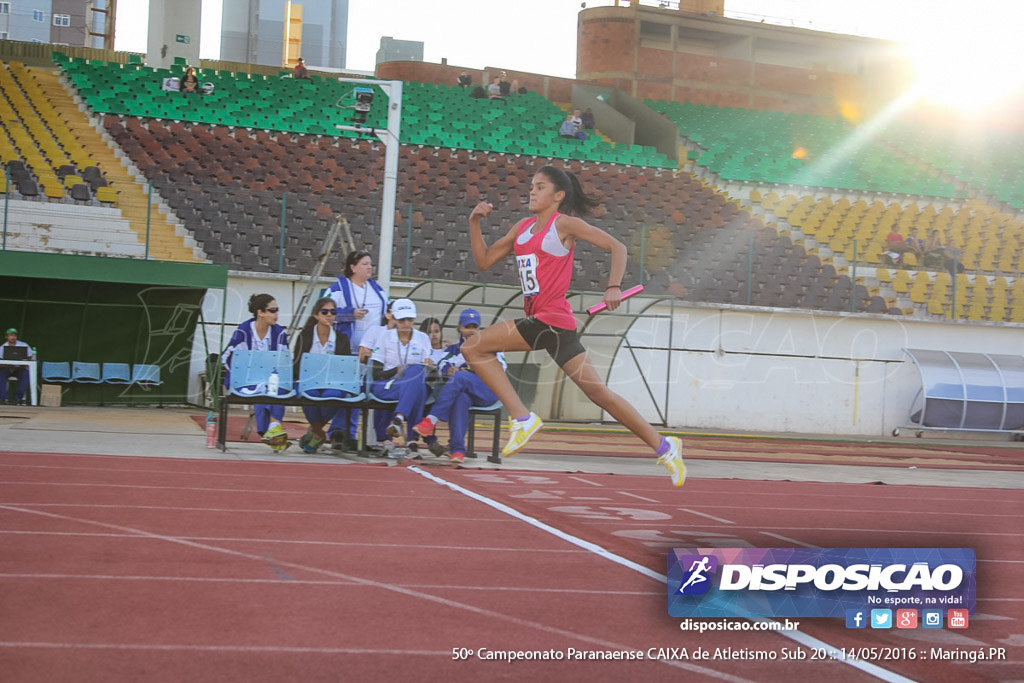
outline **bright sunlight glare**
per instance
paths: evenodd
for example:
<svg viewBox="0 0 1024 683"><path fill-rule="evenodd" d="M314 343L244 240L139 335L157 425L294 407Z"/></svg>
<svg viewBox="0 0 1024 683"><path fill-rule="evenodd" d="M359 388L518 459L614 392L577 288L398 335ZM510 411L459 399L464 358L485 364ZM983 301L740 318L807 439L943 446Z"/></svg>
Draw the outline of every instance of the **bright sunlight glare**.
<svg viewBox="0 0 1024 683"><path fill-rule="evenodd" d="M917 72L915 94L922 100L938 105L973 112L983 110L1019 89L1024 83L1024 54L1019 47L1019 31L1024 19L1024 8L1008 4L999 17L991 14L964 15L955 24L929 25L925 22L918 28L917 35L907 42L907 50Z"/></svg>

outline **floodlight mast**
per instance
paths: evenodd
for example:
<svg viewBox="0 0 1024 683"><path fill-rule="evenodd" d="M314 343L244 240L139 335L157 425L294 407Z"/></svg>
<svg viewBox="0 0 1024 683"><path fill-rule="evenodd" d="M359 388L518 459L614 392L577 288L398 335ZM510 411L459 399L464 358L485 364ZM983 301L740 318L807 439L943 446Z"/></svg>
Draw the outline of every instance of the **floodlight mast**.
<svg viewBox="0 0 1024 683"><path fill-rule="evenodd" d="M381 129L341 124L336 125L336 129L360 132L370 132L385 145L385 163L380 228L380 249L377 261L377 281L389 298L392 269L392 255L394 243L394 217L396 202L402 95L403 81L370 80L340 77L339 82L363 85L379 85L388 97L388 106L387 129Z"/></svg>

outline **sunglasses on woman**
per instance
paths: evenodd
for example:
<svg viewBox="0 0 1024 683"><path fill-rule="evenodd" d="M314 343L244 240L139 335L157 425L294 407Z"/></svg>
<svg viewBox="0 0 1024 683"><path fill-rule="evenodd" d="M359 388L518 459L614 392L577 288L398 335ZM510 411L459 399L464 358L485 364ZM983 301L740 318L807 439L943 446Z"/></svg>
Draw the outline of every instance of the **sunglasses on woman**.
<svg viewBox="0 0 1024 683"><path fill-rule="evenodd" d="M323 308L319 310L319 314L328 315L336 315L338 309L334 308Z"/></svg>
<svg viewBox="0 0 1024 683"><path fill-rule="evenodd" d="M279 308L278 307L274 307L272 308L262 309L266 312L270 313L275 314L279 312Z"/></svg>

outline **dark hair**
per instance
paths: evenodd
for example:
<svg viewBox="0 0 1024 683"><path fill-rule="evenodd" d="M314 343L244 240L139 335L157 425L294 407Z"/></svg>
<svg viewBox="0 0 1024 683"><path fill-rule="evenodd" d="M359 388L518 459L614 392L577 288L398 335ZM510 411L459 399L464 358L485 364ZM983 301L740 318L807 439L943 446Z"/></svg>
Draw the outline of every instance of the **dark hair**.
<svg viewBox="0 0 1024 683"><path fill-rule="evenodd" d="M443 325L440 320L434 317L428 317L422 321L419 330L429 336L431 326L436 323L443 332Z"/></svg>
<svg viewBox="0 0 1024 683"><path fill-rule="evenodd" d="M361 250L357 250L349 253L346 257L344 271L344 276L349 278L353 274L352 267L364 258L372 255L367 251Z"/></svg>
<svg viewBox="0 0 1024 683"><path fill-rule="evenodd" d="M275 297L269 294L263 293L261 294L255 294L250 297L248 304L248 309L251 315L255 318L259 311L265 310L271 302L275 300Z"/></svg>
<svg viewBox="0 0 1024 683"><path fill-rule="evenodd" d="M564 191L565 195L559 206L559 211L568 215L580 217L589 215L592 209L599 205L600 197L586 194L576 176L573 173L548 165L541 168L537 173L543 173L552 183L557 191Z"/></svg>
<svg viewBox="0 0 1024 683"><path fill-rule="evenodd" d="M337 306L332 297L326 296L318 299L313 306L313 307L309 316L305 322L301 331L303 335L309 334L316 325L317 321L316 315L320 309L329 303L334 303L336 308Z"/></svg>

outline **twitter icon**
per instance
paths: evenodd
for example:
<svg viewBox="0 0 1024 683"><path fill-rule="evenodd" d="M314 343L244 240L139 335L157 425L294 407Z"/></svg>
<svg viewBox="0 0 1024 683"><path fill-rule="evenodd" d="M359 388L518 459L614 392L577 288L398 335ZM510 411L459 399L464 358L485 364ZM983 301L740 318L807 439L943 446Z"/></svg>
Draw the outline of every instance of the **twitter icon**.
<svg viewBox="0 0 1024 683"><path fill-rule="evenodd" d="M871 609L871 624L872 628L881 629L892 629L892 611L889 609Z"/></svg>

